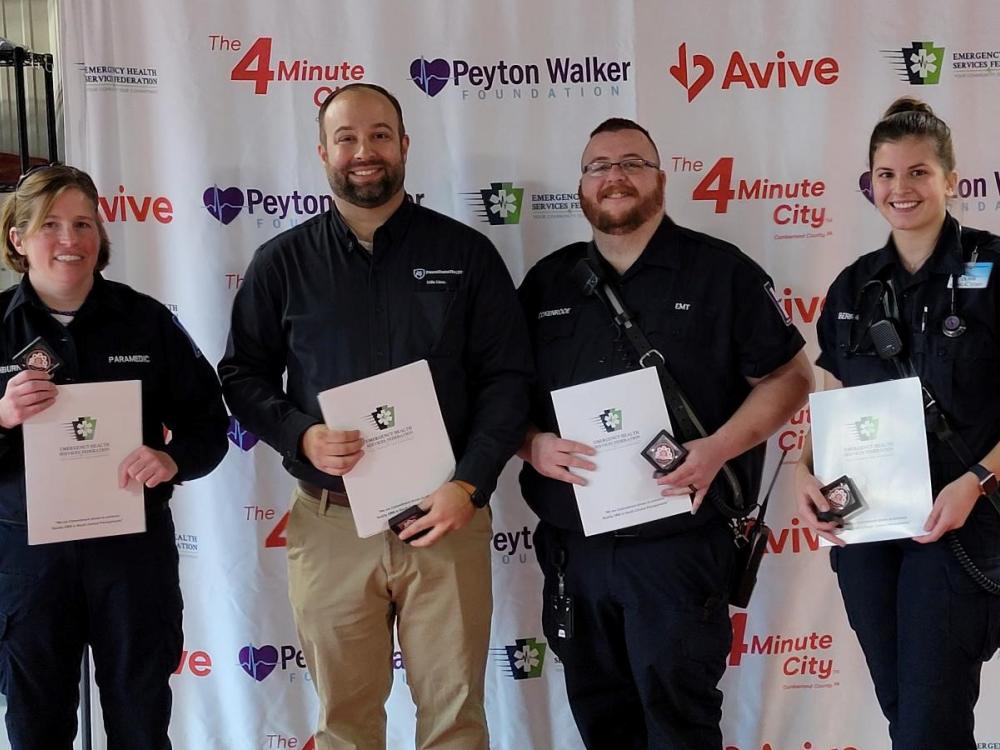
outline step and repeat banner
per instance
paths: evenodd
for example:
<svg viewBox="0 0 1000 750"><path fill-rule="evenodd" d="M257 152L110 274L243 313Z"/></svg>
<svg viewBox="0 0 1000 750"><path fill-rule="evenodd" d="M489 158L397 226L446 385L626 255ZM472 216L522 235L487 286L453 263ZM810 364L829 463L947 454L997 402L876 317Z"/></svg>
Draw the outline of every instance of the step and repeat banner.
<svg viewBox="0 0 1000 750"><path fill-rule="evenodd" d="M892 2L615 2L508 0L504 3L387 0L274 3L267 0L62 0L60 9L67 159L94 174L114 250L108 274L168 303L212 360L223 354L231 302L256 246L331 206L317 147L317 105L335 87L357 81L379 83L399 95L411 141L406 185L417 201L476 227L493 239L517 282L531 264L563 244L589 236L577 197L580 155L591 129L608 116L633 117L653 132L667 176L667 210L676 221L739 245L773 275L781 303L816 353L815 326L830 280L851 259L884 243L888 229L871 204L866 162L870 129L893 98L909 93L925 99L953 126L962 180L952 209L966 224L1000 230L1000 160L995 144L1000 109L1000 7L982 3ZM284 532L292 483L272 449L231 419L229 455L213 475L178 489L173 503L185 598L185 652L175 674L172 736L178 748L308 748L317 706L287 603ZM777 485L769 550L752 607L732 614L734 640L724 677L726 750L878 750L890 744L856 640L849 629L825 550L794 515L790 478L810 422L804 408L771 441L769 472L781 448L790 451ZM493 501L494 620L487 683L492 747L504 750L581 748L566 701L561 666L541 634L539 576L532 547L535 519L520 499L513 460ZM388 747L411 748L414 722L403 655L396 653ZM1000 665L986 665L977 732L981 748L1000 747Z"/></svg>

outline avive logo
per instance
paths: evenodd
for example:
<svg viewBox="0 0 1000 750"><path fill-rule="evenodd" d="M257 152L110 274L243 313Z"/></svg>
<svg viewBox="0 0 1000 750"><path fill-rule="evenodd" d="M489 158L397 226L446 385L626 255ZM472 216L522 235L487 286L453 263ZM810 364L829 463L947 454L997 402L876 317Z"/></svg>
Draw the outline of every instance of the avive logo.
<svg viewBox="0 0 1000 750"><path fill-rule="evenodd" d="M836 59L828 56L817 59L809 58L799 61L789 58L784 50L778 50L773 59L760 62L747 59L738 49L730 54L720 88L725 91L735 86L742 86L748 89L803 87L813 82L823 85L831 85L839 79L839 65ZM715 78L716 65L708 55L696 53L689 57L686 42L678 46L678 62L668 68L668 72L678 83L686 89L688 102L692 102Z"/></svg>
<svg viewBox="0 0 1000 750"><path fill-rule="evenodd" d="M173 218L173 209L171 201L165 196L155 196L150 195L138 196L126 193L125 185L119 185L117 194L110 198L103 196L98 196L98 208L104 220L110 223L125 223L130 219L139 223L145 223L150 217L157 222L163 224L169 224Z"/></svg>

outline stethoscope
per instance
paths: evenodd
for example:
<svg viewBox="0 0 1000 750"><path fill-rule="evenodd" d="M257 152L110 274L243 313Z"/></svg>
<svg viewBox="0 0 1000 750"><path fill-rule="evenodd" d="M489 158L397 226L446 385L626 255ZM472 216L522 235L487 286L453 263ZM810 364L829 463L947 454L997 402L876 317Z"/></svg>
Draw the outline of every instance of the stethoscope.
<svg viewBox="0 0 1000 750"><path fill-rule="evenodd" d="M959 338L967 329L966 321L957 313L956 298L956 293L959 283L959 277L954 274L950 274L950 312L942 321L942 334L949 338ZM960 249L962 248L961 233L961 223L955 221L957 241ZM970 260L971 264L976 264L978 257L978 245L974 245Z"/></svg>
<svg viewBox="0 0 1000 750"><path fill-rule="evenodd" d="M892 281L877 278L866 282L858 294L849 345L851 354L861 354L863 337L856 334L855 330L865 331L874 324L878 309L881 308L886 319L898 321L900 316L894 288ZM941 323L941 332L946 338L957 339L967 331L967 324L963 317L958 313L956 293L959 285L959 275L950 274L950 300L949 311ZM955 225L956 237L961 249L961 225L956 220ZM976 263L978 256L978 244L971 252L971 263ZM922 322L921 330L925 329Z"/></svg>

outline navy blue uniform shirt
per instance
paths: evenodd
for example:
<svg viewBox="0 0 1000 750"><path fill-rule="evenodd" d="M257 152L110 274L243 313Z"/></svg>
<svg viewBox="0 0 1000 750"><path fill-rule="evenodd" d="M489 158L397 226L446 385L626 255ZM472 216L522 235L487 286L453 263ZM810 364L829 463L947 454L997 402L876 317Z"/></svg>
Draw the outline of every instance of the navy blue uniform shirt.
<svg viewBox="0 0 1000 750"><path fill-rule="evenodd" d="M643 253L621 277L605 263L604 276L615 280L624 302L651 343L664 354L667 365L709 434L721 427L742 404L752 388L746 378L762 378L792 359L805 343L774 297L771 278L752 260L730 243L681 227L665 216ZM528 273L520 289L536 359L537 381L532 400L532 421L541 431L558 432L550 391L618 374L638 368L638 355L623 335L619 335L606 308L596 296L585 296L571 277L572 268L586 255L587 243L574 243L539 261ZM545 520L564 529L582 528L571 484L541 476L526 462L521 475L522 492L532 509ZM657 529L670 533L701 524L719 516L712 503L706 503L696 516L676 516L657 523Z"/></svg>
<svg viewBox="0 0 1000 750"><path fill-rule="evenodd" d="M39 335L63 361L53 374L54 384L133 380L141 380L143 445L168 453L178 466L178 473L172 481L144 491L147 507L159 507L171 497L174 484L207 475L226 455L228 421L215 372L170 311L161 303L120 283L109 281L96 274L93 287L72 321L66 326L52 318L25 275L20 284L0 293L2 336L0 343L0 390L22 369L11 358ZM20 426L0 436L0 522L26 523L23 440ZM164 426L172 432L169 444L165 444Z"/></svg>
<svg viewBox="0 0 1000 750"><path fill-rule="evenodd" d="M407 200L375 233L372 253L364 250L335 208L275 237L257 250L235 299L227 351L218 368L228 405L240 421L282 455L284 466L294 477L328 489L343 491L343 479L318 471L300 452L300 439L308 427L322 422L317 393L423 359L428 360L444 421L457 461L456 478L473 484L484 499L492 493L500 471L524 438L531 363L524 323L509 273L496 250L484 235L446 216Z"/></svg>
<svg viewBox="0 0 1000 750"><path fill-rule="evenodd" d="M862 347L859 353L851 353L851 335L859 292L871 280L892 281L901 319L900 334L905 348L923 382L927 385L956 430L969 447L976 462L984 457L1000 440L1000 284L997 267L1000 263L1000 238L984 231L961 227L950 215L946 220L932 255L914 275L904 271L891 236L885 247L862 256L841 272L831 286L817 328L821 353L816 363L847 386L863 385L898 378L894 365L873 355L870 347ZM955 311L966 322L966 331L954 339L943 334L942 322L951 313L950 279L960 277L975 251L978 261L994 264L985 289L959 288L955 294ZM951 448L932 434L928 436L932 483L935 494L969 468L958 461Z"/></svg>

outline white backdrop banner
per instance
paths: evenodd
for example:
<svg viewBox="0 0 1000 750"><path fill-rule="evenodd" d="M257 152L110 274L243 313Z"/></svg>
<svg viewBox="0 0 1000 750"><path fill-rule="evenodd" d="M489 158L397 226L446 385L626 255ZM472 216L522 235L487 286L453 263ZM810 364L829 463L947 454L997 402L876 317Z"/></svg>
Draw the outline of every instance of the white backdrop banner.
<svg viewBox="0 0 1000 750"><path fill-rule="evenodd" d="M889 2L770 0L689 3L648 0L599 4L569 0L457 3L444 0L274 3L267 0L64 0L60 3L67 159L94 174L114 249L109 274L169 304L212 360L223 354L231 302L253 250L263 241L330 207L329 191L317 153L317 104L335 87L357 80L382 84L399 95L412 142L406 184L416 200L480 229L496 243L516 279L551 250L589 235L576 198L580 155L590 130L608 116L635 117L652 131L667 171L667 209L679 223L733 241L771 272L782 305L816 351L814 327L832 276L853 258L882 244L888 231L866 195L867 138L888 102L905 93L925 98L953 127L962 178L953 211L966 224L1000 231L1000 168L994 143L1000 112L1000 8L988 3ZM232 419L229 456L211 476L179 489L174 501L184 591L186 647L176 675L172 736L178 748L308 748L317 708L287 603L284 529L292 484L274 452ZM794 515L788 466L778 480L769 549L753 606L733 613L734 641L723 686L725 750L877 750L890 744L856 640L847 624L826 551ZM494 501L495 612L487 684L492 747L505 750L581 748L565 697L561 667L541 635L539 575L531 542L535 520L519 496L516 460L508 466ZM1000 668L987 664L977 724L979 747L1000 747ZM389 747L411 748L414 719L401 655L390 701ZM804 408L772 440L769 471L781 446L796 462L810 419Z"/></svg>

